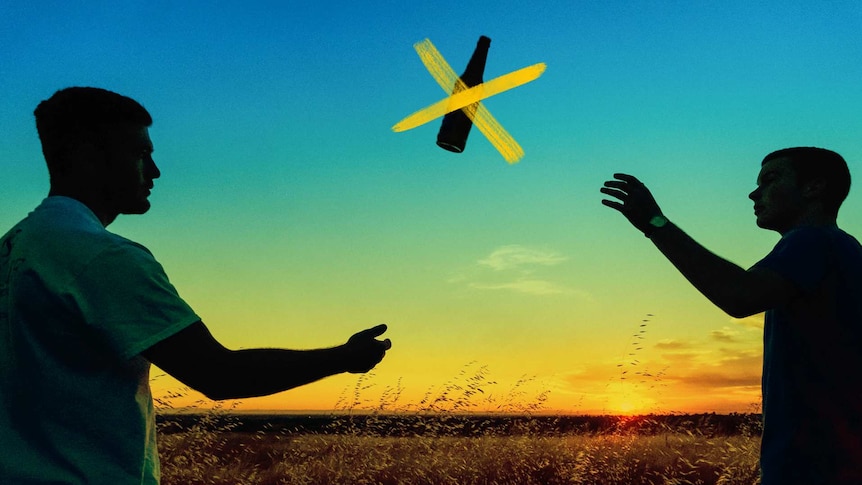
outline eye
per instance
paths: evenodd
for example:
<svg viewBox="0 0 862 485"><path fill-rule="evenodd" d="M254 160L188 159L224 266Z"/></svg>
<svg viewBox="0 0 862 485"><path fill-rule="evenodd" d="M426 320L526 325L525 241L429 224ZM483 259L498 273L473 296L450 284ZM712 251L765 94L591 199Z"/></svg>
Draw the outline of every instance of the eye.
<svg viewBox="0 0 862 485"><path fill-rule="evenodd" d="M769 184L775 181L776 177L774 174L770 173L761 178L760 183L759 181L759 186L764 186Z"/></svg>

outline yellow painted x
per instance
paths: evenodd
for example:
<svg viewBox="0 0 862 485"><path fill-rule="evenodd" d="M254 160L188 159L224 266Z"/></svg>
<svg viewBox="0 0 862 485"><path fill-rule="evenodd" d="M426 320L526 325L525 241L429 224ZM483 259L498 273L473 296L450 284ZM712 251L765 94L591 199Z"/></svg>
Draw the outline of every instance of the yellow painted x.
<svg viewBox="0 0 862 485"><path fill-rule="evenodd" d="M462 109L489 141L501 154L508 163L516 163L524 154L523 149L491 114L480 101L487 98L536 79L543 73L547 66L542 62L510 73L473 87L468 88L445 60L430 40L426 39L413 45L421 60L436 81L447 93L451 90L454 94L403 119L392 128L396 133L414 128L458 109Z"/></svg>

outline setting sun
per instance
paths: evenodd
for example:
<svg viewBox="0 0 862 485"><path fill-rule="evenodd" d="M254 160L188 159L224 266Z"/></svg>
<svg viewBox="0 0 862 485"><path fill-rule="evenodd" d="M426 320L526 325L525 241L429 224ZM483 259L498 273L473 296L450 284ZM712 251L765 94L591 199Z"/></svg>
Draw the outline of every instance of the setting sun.
<svg viewBox="0 0 862 485"><path fill-rule="evenodd" d="M613 382L607 386L605 398L606 406L605 412L614 415L624 415L628 416L655 413L660 412L659 405L650 391L645 390L636 385L628 383L627 381Z"/></svg>
<svg viewBox="0 0 862 485"><path fill-rule="evenodd" d="M625 396L617 398L610 398L608 406L608 412L617 415L629 415L646 414L656 411L653 408L656 403L652 400L635 396Z"/></svg>
<svg viewBox="0 0 862 485"><path fill-rule="evenodd" d="M633 402L629 401L622 401L616 406L616 410L621 414L625 415L629 414L633 414L637 407Z"/></svg>

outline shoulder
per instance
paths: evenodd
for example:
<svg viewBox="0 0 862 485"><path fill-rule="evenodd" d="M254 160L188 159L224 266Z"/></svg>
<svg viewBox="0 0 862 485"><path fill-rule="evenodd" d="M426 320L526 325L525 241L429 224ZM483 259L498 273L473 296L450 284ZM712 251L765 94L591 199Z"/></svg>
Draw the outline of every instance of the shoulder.
<svg viewBox="0 0 862 485"><path fill-rule="evenodd" d="M800 227L786 233L769 254L754 266L758 268L771 270L792 281L802 288L810 289L817 285L828 272L833 271L847 260L847 243L859 245L852 237L835 226L822 226L818 227ZM862 251L857 253L862 256Z"/></svg>
<svg viewBox="0 0 862 485"><path fill-rule="evenodd" d="M862 246L856 238L835 225L823 227L804 227L795 229L785 234L776 246L776 249L790 247L808 251L819 251L825 253L855 253L862 256Z"/></svg>
<svg viewBox="0 0 862 485"><path fill-rule="evenodd" d="M784 234L772 250L759 262L755 266L785 273L791 268L800 268L804 266L819 266L824 260L831 238L828 231L823 228L813 227L799 227Z"/></svg>
<svg viewBox="0 0 862 485"><path fill-rule="evenodd" d="M824 227L818 226L803 226L791 230L782 236L781 242L803 243L825 241L829 241L844 232L834 226L828 226Z"/></svg>
<svg viewBox="0 0 862 485"><path fill-rule="evenodd" d="M106 229L96 215L84 204L74 199L61 196L49 196L15 227L27 236L28 246L82 253L97 252L108 246L136 246L133 242Z"/></svg>
<svg viewBox="0 0 862 485"><path fill-rule="evenodd" d="M850 235L836 226L807 226L794 229L784 234L774 248L772 253L805 253L810 255L825 254L833 250L836 246L854 244L858 246L858 242Z"/></svg>
<svg viewBox="0 0 862 485"><path fill-rule="evenodd" d="M72 199L60 197L49 197L14 228L14 241L9 242L10 249L19 258L45 276L52 275L62 278L75 277L92 264L117 265L124 261L137 265L155 262L152 253L144 246L107 230L87 207Z"/></svg>
<svg viewBox="0 0 862 485"><path fill-rule="evenodd" d="M856 237L836 227L832 229L833 231L832 239L839 244L851 249L855 250L862 251L862 246Z"/></svg>
<svg viewBox="0 0 862 485"><path fill-rule="evenodd" d="M82 268L96 264L111 266L122 265L124 260L133 265L155 263L155 258L148 248L141 244L101 228L72 228L57 234L59 240L64 241L53 248L56 253L65 255L71 261L76 261Z"/></svg>

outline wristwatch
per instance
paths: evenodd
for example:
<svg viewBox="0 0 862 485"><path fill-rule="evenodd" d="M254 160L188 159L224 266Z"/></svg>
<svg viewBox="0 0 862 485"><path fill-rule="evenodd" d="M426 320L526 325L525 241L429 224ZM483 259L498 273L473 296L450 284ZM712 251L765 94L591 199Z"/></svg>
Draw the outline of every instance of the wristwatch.
<svg viewBox="0 0 862 485"><path fill-rule="evenodd" d="M651 218L649 222L649 226L647 230L644 234L649 239L655 231L664 227L669 223L668 219L662 215L656 215Z"/></svg>

